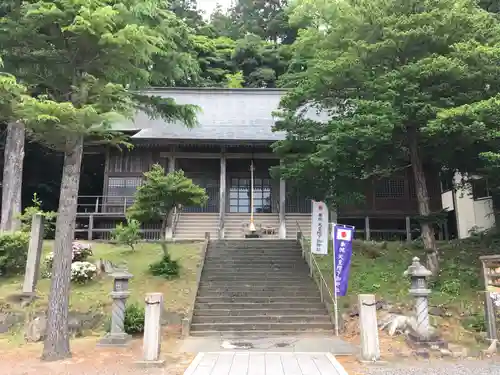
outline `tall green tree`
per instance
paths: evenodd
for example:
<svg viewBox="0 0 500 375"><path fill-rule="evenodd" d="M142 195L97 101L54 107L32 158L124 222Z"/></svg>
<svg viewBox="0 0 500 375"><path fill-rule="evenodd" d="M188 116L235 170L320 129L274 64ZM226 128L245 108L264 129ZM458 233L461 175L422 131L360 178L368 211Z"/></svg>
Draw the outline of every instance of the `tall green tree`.
<svg viewBox="0 0 500 375"><path fill-rule="evenodd" d="M258 36L267 41L275 43L293 43L297 34L297 29L289 24L288 14L286 10L288 4L288 0L237 0L234 6L229 13L234 25L234 30L238 32L238 39L243 37L248 34L253 34Z"/></svg>
<svg viewBox="0 0 500 375"><path fill-rule="evenodd" d="M2 203L0 227L0 232L7 232L19 230L21 227L21 223L19 219L21 212L21 193L24 150L25 137L24 124L20 121L20 111L23 105L23 98L26 94L26 87L20 84L13 75L0 72L0 124L6 124L6 136L4 154L4 166L2 184ZM0 59L0 70L3 66L3 62Z"/></svg>
<svg viewBox="0 0 500 375"><path fill-rule="evenodd" d="M47 333L42 358L46 360L56 360L70 356L68 324L68 308L70 284L71 248L75 224L77 199L84 142L97 142L123 143L124 137L112 129L112 123L131 117L139 108L152 116L162 116L165 120L181 119L188 125L193 125L194 111L191 106L177 106L172 99L139 95L137 90L150 85L170 85L187 80L197 73L197 67L187 46L190 30L169 10L166 2L159 0L126 0L118 3L113 0L59 0L53 1L31 0L20 2L0 19L0 41L7 71L14 74L27 85L33 98L23 116L30 137L64 153L64 161L54 247L54 260L48 310Z"/></svg>
<svg viewBox="0 0 500 375"><path fill-rule="evenodd" d="M335 202L351 199L353 194L361 194L361 182L387 175L411 165L421 223L421 232L427 256L428 267L436 274L439 268L428 186L429 166L446 167L452 170L468 169L478 157L478 151L486 152L497 139L498 125L496 121L475 121L491 113L497 116L496 96L500 89L500 30L498 21L493 15L480 9L474 1L464 0L355 0L332 2L317 0L298 0L293 17L306 19L310 26L302 32L294 47L296 61L307 58L305 69L290 76L287 84L295 87L283 101L283 119L276 128L288 132L288 139L277 144L276 149L285 159L282 174L309 182L310 188L329 196ZM476 109L475 115L467 119L471 106ZM301 110L309 108L307 117Z"/></svg>
<svg viewBox="0 0 500 375"><path fill-rule="evenodd" d="M203 20L203 16L202 12L198 9L197 0L171 0L169 9L180 19L186 23L190 27L195 30L197 30L201 27L205 26L205 21Z"/></svg>
<svg viewBox="0 0 500 375"><path fill-rule="evenodd" d="M225 37L212 38L202 35L197 35L193 37L194 47L194 52L200 66L200 86L209 87L219 87L223 84L225 76L235 71L235 64L232 57L236 43L232 39Z"/></svg>
<svg viewBox="0 0 500 375"><path fill-rule="evenodd" d="M250 34L237 41L232 56L235 66L243 73L245 81L245 87L270 88L276 87L276 82L279 76L285 72L287 68L287 61L282 53L283 50L276 44L267 42L255 35Z"/></svg>

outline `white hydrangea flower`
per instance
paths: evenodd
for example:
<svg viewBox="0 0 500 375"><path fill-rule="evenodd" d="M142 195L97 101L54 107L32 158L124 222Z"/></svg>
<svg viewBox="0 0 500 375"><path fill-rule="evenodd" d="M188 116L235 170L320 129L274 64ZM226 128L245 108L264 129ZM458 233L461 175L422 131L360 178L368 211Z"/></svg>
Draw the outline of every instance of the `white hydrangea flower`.
<svg viewBox="0 0 500 375"><path fill-rule="evenodd" d="M93 279L97 274L97 266L89 262L82 261L84 262L77 261L77 262L72 263L71 268L71 280L78 283L84 283L89 281Z"/></svg>

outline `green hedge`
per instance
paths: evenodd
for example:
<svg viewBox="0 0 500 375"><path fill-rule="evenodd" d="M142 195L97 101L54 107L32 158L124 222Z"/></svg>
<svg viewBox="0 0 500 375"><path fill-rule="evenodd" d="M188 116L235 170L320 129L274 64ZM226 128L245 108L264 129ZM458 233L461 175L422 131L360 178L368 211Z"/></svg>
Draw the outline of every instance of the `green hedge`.
<svg viewBox="0 0 500 375"><path fill-rule="evenodd" d="M22 232L14 232L12 233L8 233L0 234L0 276L7 276L17 274L25 269L26 262L29 243L29 234Z"/></svg>

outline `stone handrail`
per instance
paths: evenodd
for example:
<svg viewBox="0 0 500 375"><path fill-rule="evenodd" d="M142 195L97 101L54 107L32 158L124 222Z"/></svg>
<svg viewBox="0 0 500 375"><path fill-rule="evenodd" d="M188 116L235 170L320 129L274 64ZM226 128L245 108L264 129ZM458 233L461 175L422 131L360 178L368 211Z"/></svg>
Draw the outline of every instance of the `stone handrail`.
<svg viewBox="0 0 500 375"><path fill-rule="evenodd" d="M175 239L175 235L177 226L180 216L182 209L179 205L179 208L177 207L174 208L172 224L172 234Z"/></svg>
<svg viewBox="0 0 500 375"><path fill-rule="evenodd" d="M219 215L218 228L217 226L218 232L218 239L222 239L224 238L225 224L225 217L224 212L220 212Z"/></svg>
<svg viewBox="0 0 500 375"><path fill-rule="evenodd" d="M181 336L184 338L188 337L190 333L190 328L194 312L194 308L199 287L200 287L202 273L204 266L206 258L208 247L210 243L210 233L206 232L205 235L205 239L202 244L200 262L197 269L196 280L196 286L195 291L192 295L192 299L191 303L190 308L187 312L186 316L182 319L181 328Z"/></svg>
<svg viewBox="0 0 500 375"><path fill-rule="evenodd" d="M333 291L329 287L317 262L314 256L311 251L308 241L303 235L302 229L296 220L297 229L298 227L297 236L297 240L301 247L303 257L308 265L310 277L315 281L320 291L321 301L324 303L328 310L332 323L335 324L334 307L336 302Z"/></svg>

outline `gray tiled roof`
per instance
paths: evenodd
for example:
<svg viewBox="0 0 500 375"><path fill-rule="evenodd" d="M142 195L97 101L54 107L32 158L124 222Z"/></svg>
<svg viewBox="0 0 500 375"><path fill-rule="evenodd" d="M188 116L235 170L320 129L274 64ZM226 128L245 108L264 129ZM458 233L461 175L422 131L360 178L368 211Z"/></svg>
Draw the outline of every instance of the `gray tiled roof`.
<svg viewBox="0 0 500 375"><path fill-rule="evenodd" d="M272 116L273 112L278 109L281 97L285 94L286 90L270 89L191 89L167 88L165 89L154 89L144 92L154 95L173 98L178 104L195 104L201 109L197 116L198 126L192 129L188 129L182 123L167 123L161 119L151 119L144 113L138 113L133 123L119 125L116 130L135 130L139 131L131 138L136 139L163 139L186 140L225 141L274 141L284 139L284 133L271 131L277 119Z"/></svg>

